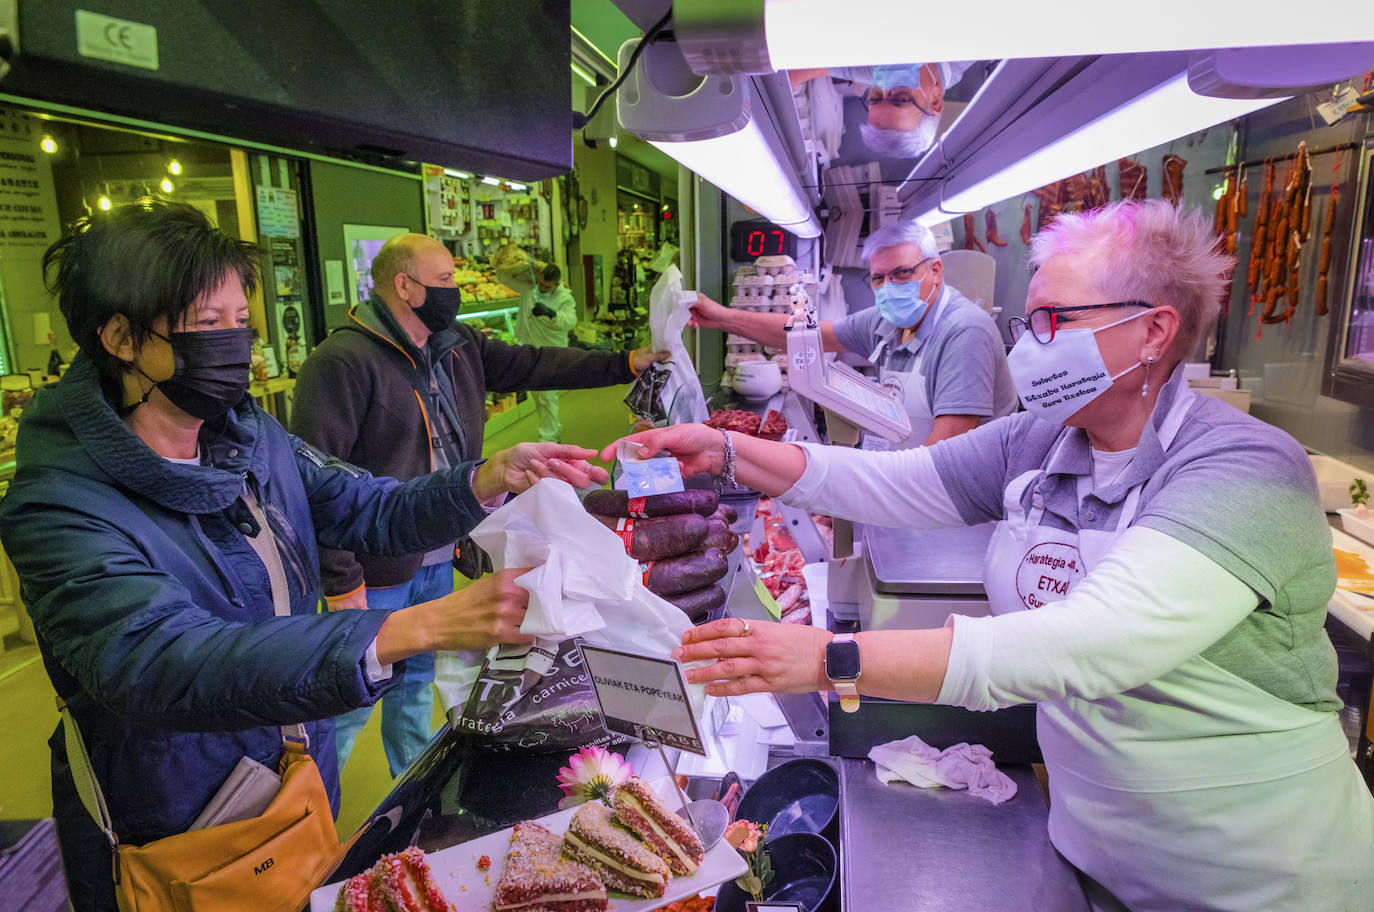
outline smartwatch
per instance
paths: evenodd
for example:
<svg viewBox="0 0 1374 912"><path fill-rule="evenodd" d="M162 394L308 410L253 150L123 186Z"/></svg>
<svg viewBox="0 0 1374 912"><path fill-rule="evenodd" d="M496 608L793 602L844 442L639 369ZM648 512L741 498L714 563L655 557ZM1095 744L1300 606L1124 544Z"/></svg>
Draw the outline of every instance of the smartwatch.
<svg viewBox="0 0 1374 912"><path fill-rule="evenodd" d="M859 646L854 640L854 634L835 634L825 651L825 666L826 674L836 692L840 697L841 708L846 712L852 713L860 708L860 699L857 684L861 674L860 651Z"/></svg>

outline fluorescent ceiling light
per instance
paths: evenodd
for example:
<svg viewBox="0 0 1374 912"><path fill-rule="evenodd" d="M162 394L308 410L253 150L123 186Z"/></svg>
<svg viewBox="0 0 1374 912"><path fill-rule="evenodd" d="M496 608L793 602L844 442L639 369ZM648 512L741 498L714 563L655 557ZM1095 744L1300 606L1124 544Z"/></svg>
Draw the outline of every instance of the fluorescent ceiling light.
<svg viewBox="0 0 1374 912"><path fill-rule="evenodd" d="M761 0L767 57L775 70L937 61L1110 54L1254 46L1336 43L1363 40L1370 36L1367 4L1338 0L1336 10L1325 6L1320 14L1304 14L1286 0L1253 0L1241 8L1234 4L1170 0L1141 7L1125 27L1105 27L1101 0L1058 0L1048 5L1015 0L982 0L974 11L962 3L910 3L903 0L847 0L839 10L833 0ZM702 0L675 0L674 29L698 72L743 72L725 67L705 69L697 65L696 44L695 21L701 17L700 43L721 42L715 59L750 59L749 53L738 50L739 41L754 36L756 15L744 4L727 30L707 14L720 4Z"/></svg>
<svg viewBox="0 0 1374 912"><path fill-rule="evenodd" d="M484 176L480 181L484 184L492 186L500 186L501 182L500 179L488 176Z"/></svg>
<svg viewBox="0 0 1374 912"><path fill-rule="evenodd" d="M470 173L447 168L443 168L443 173L449 176L462 179L470 179L473 175Z"/></svg>
<svg viewBox="0 0 1374 912"><path fill-rule="evenodd" d="M514 182L507 182L507 188L513 191L524 191L528 189L527 185L525 184Z"/></svg>
<svg viewBox="0 0 1374 912"><path fill-rule="evenodd" d="M817 237L821 232L819 222L806 202L793 168L781 159L763 136L756 119L752 119L741 130L711 139L685 142L650 142L689 169L770 221L801 237Z"/></svg>
<svg viewBox="0 0 1374 912"><path fill-rule="evenodd" d="M991 175L956 174L944 185L941 205L918 215L918 220L927 225L941 222L953 214L971 212L1064 178L1275 104L1283 99L1226 99L1198 95L1189 88L1186 73L1181 73L1149 91Z"/></svg>
<svg viewBox="0 0 1374 912"><path fill-rule="evenodd" d="M594 76L585 70L575 62L570 62L571 71L589 84L594 86L597 84Z"/></svg>

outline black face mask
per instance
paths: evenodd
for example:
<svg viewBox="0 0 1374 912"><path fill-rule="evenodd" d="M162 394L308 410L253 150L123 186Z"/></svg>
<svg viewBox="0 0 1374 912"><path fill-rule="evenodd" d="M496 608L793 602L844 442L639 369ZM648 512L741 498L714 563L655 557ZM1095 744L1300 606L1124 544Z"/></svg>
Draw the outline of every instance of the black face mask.
<svg viewBox="0 0 1374 912"><path fill-rule="evenodd" d="M425 285L407 274L413 281L426 289L425 302L412 311L433 334L452 327L453 323L461 308L461 291L458 287Z"/></svg>
<svg viewBox="0 0 1374 912"><path fill-rule="evenodd" d="M246 327L195 332L174 332L161 337L171 345L174 361L174 371L171 378L153 383L173 404L186 413L203 421L209 421L224 415L244 397L251 379L251 330Z"/></svg>

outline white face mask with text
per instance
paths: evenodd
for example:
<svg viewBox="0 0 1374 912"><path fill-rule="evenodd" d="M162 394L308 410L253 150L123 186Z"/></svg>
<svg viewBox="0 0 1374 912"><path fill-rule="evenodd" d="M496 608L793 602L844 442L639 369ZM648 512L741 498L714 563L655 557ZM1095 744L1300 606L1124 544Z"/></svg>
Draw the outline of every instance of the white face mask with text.
<svg viewBox="0 0 1374 912"><path fill-rule="evenodd" d="M1114 375L1109 374L1095 339L1096 333L1135 319L1151 311L1145 310L1101 327L1076 329L1057 329L1050 343L1040 343L1029 330L1018 341L1008 355L1008 366L1019 397L1026 410L1043 419L1056 424L1063 424L1077 412L1108 390L1116 379L1130 372L1142 363L1138 361Z"/></svg>

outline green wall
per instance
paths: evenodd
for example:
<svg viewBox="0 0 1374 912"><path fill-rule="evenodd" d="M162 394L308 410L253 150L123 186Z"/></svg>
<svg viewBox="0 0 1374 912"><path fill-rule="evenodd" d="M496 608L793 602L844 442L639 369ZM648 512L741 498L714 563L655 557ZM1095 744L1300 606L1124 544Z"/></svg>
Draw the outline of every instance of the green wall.
<svg viewBox="0 0 1374 912"><path fill-rule="evenodd" d="M348 252L345 247L343 224L404 227L414 232L424 232L422 184L418 177L317 161L309 163L317 233L320 276L327 276L325 261L342 259L347 281L350 269ZM347 320L347 304L326 304L326 329L331 330Z"/></svg>

